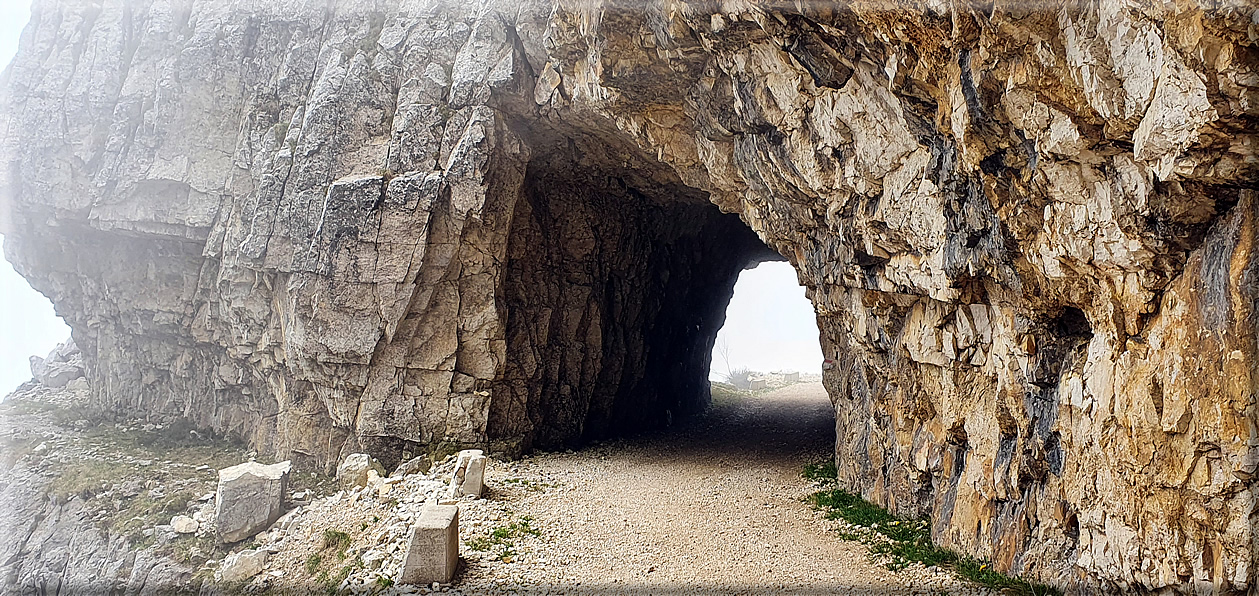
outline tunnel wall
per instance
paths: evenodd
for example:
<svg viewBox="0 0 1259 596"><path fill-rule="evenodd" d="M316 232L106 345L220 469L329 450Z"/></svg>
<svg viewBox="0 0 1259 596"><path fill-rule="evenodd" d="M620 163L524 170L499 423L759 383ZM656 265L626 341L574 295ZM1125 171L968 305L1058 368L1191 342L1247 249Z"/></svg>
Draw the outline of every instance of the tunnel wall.
<svg viewBox="0 0 1259 596"><path fill-rule="evenodd" d="M7 259L57 306L83 348L98 409L132 415L184 416L317 468L361 448L391 459L491 442L505 450L554 444L634 422L634 402L612 397L610 410L552 405L608 402L598 377L658 406L638 422L686 400L659 390L661 380L698 378L668 370L707 350L700 332L690 352L675 347L686 333L610 321L597 329L604 354L590 353L593 314L628 296L650 312L664 291L655 318L684 323L724 289L679 289L653 277L626 296L605 289L593 303L576 299L595 277L643 267L613 254L626 253L700 283L713 245L689 233L726 225L710 209L676 229L700 199L736 216L795 266L815 306L837 418L837 465L843 485L902 514L929 516L937 543L994 561L996 568L1083 591L1246 591L1256 579L1257 354L1256 339L1257 26L1246 3L954 3L945 8L816 3L590 2L334 2L330 3L108 2L95 5L39 1L0 93L8 123L0 143L0 203ZM534 369L526 343L562 367ZM620 244L602 254L570 259L566 250ZM583 211L601 217L598 226L578 226ZM649 203L664 219L635 218ZM609 234L590 243L585 228Z"/></svg>
<svg viewBox="0 0 1259 596"><path fill-rule="evenodd" d="M507 312L507 364L502 376L504 398L492 402L488 434L496 450L515 453L537 446L550 449L662 425L706 409L709 401L708 373L712 348L739 273L748 264L781 257L773 253L734 215L724 214L689 190L656 197L646 196L619 177L605 174L576 156L547 156L530 163L525 191L516 209L508 240L504 302Z"/></svg>

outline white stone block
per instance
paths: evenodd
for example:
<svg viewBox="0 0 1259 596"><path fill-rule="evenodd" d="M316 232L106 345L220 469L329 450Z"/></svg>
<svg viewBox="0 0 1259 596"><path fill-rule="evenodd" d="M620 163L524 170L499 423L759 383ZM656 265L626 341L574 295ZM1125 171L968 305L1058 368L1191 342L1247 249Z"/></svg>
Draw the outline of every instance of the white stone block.
<svg viewBox="0 0 1259 596"><path fill-rule="evenodd" d="M422 510L421 515L412 529L412 535L404 559L403 569L399 580L399 584L428 584L433 582L448 583L453 578L458 566L459 550L458 507L447 505L431 505Z"/></svg>
<svg viewBox="0 0 1259 596"><path fill-rule="evenodd" d="M367 454L356 453L347 456L337 469L337 479L342 488L352 488L356 486L364 486L368 484L368 472L375 471L379 477L386 475L383 465L378 461Z"/></svg>
<svg viewBox="0 0 1259 596"><path fill-rule="evenodd" d="M233 583L247 580L255 576L263 570L269 553L264 550L246 550L226 556L216 575L216 580L225 583Z"/></svg>
<svg viewBox="0 0 1259 596"><path fill-rule="evenodd" d="M448 497L455 498L467 496L479 498L483 491L486 459L481 450L465 450L459 452L455 468L451 477L448 493Z"/></svg>

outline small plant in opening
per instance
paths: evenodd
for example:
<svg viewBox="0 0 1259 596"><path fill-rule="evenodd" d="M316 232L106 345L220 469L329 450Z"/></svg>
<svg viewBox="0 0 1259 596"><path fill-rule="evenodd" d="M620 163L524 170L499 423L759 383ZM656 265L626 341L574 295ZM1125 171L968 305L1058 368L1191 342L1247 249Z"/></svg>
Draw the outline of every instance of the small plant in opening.
<svg viewBox="0 0 1259 596"><path fill-rule="evenodd" d="M751 384L750 376L752 371L746 367L742 367L732 370L726 377L727 382L739 389L746 390L750 388Z"/></svg>

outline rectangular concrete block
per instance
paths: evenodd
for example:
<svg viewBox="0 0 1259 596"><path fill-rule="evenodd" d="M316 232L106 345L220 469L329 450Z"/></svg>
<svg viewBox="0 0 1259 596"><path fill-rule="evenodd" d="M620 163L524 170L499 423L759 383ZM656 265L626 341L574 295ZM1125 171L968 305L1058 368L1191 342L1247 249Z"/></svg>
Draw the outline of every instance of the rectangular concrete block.
<svg viewBox="0 0 1259 596"><path fill-rule="evenodd" d="M766 388L767 382L762 379L750 380L750 390L758 390Z"/></svg>
<svg viewBox="0 0 1259 596"><path fill-rule="evenodd" d="M457 570L459 554L458 507L449 505L430 505L424 509L412 530L412 535L407 550L399 583L404 584L429 584L433 582L449 583Z"/></svg>

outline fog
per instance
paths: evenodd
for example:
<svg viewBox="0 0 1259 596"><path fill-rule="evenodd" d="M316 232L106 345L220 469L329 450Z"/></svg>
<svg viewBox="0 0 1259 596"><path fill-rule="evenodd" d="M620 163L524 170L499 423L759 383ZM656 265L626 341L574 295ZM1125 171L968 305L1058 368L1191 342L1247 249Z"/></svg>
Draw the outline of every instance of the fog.
<svg viewBox="0 0 1259 596"><path fill-rule="evenodd" d="M31 288L6 259L0 262L0 399L30 377L29 355L45 355L58 343L69 337L70 330L54 313L51 303L43 296ZM7 66L15 54L21 30L29 18L29 3L22 0L0 0L0 63ZM0 204L0 218L6 217L7 205ZM4 239L0 235L0 246Z"/></svg>
<svg viewBox="0 0 1259 596"><path fill-rule="evenodd" d="M798 285L795 271L790 264L783 262L769 262L742 272L736 285L734 295L727 309L726 323L719 332L710 370L710 379L723 380L729 370L745 367L755 371L770 372L778 370L821 373L822 357L814 312L802 286Z"/></svg>

